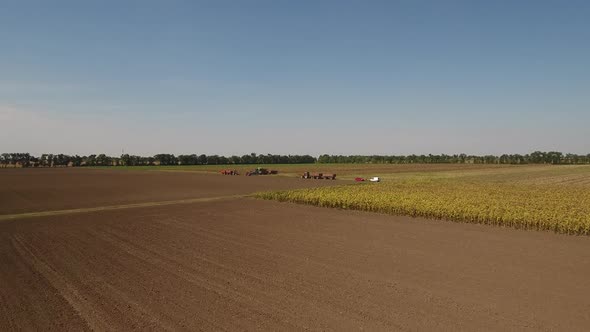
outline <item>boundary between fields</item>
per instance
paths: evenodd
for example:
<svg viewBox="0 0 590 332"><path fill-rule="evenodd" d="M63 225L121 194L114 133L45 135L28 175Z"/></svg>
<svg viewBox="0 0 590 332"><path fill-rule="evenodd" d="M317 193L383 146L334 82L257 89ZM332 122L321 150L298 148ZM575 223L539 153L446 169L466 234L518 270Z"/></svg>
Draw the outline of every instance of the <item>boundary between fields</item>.
<svg viewBox="0 0 590 332"><path fill-rule="evenodd" d="M117 205L83 208L59 210L45 211L33 212L14 214L0 215L0 222L18 219L41 217L65 215L75 214L96 212L118 210L139 208L161 206L196 203L216 201L219 200L237 198L242 198L252 196L251 194L245 194L241 195L229 195L225 196L209 197L186 199L166 201L148 202Z"/></svg>

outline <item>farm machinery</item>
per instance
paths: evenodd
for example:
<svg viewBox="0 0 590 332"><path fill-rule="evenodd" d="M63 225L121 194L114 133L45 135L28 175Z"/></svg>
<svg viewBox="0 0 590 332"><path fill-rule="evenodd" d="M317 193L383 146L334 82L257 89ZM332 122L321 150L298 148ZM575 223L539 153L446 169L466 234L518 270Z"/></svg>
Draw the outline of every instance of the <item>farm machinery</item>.
<svg viewBox="0 0 590 332"><path fill-rule="evenodd" d="M371 182L380 182L380 178L378 177L374 177L368 180Z"/></svg>
<svg viewBox="0 0 590 332"><path fill-rule="evenodd" d="M316 173L304 172L301 177L301 178L308 179L324 179L335 180L336 178L336 174L326 173L327 174L321 173Z"/></svg>
<svg viewBox="0 0 590 332"><path fill-rule="evenodd" d="M239 172L237 170L233 170L225 169L227 170L222 170L219 172L223 175L239 175Z"/></svg>
<svg viewBox="0 0 590 332"><path fill-rule="evenodd" d="M380 182L380 178L378 177L374 177L367 180L371 182ZM357 182L362 182L367 181L365 178L357 177L354 180Z"/></svg>
<svg viewBox="0 0 590 332"><path fill-rule="evenodd" d="M254 170L246 172L245 176L262 175L273 175L278 174L278 171L276 170L269 170L265 168L264 168L259 167Z"/></svg>

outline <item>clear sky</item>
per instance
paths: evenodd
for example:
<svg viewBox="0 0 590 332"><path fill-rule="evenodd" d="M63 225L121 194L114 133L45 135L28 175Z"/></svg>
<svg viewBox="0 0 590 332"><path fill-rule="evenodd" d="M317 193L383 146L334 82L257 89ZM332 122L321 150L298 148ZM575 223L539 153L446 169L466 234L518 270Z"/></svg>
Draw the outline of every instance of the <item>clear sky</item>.
<svg viewBox="0 0 590 332"><path fill-rule="evenodd" d="M157 153L242 154L252 152L286 154L388 154L469 153L476 154L527 153L538 149L590 154L590 1L582 1L262 1L50 1L0 0L0 152L94 153L151 155Z"/></svg>

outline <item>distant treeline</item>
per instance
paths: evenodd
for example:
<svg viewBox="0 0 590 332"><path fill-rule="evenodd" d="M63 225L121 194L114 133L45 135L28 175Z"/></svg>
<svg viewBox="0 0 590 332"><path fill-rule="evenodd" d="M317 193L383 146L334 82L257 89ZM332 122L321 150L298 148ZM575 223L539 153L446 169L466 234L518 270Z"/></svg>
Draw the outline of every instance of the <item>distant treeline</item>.
<svg viewBox="0 0 590 332"><path fill-rule="evenodd" d="M225 165L248 164L293 164L316 163L403 164L453 163L462 164L590 164L590 155L564 154L560 152L543 152L537 151L530 154L506 154L499 156L489 155L481 156L461 154L451 155L422 155L392 156L374 155L370 156L356 155L345 156L341 155L322 155L318 158L308 155L280 155L264 154L258 155L254 153L241 156L234 156L228 157L216 155L195 154L187 155L159 154L147 157L124 154L119 157L113 157L103 154L86 156L59 154L43 154L39 158L28 153L0 153L0 167L67 167L90 166L146 166L169 165Z"/></svg>
<svg viewBox="0 0 590 332"><path fill-rule="evenodd" d="M590 164L590 154L584 155L570 154L572 153L564 154L560 152L545 152L537 151L532 153L523 155L517 154L504 154L499 156L491 155L479 156L462 154L448 155L444 154L440 155L434 155L430 154L426 155L390 156L374 155L370 156L356 155L345 156L341 155L329 155L325 154L320 156L317 161L319 163L364 163L383 164L444 163L471 164Z"/></svg>
<svg viewBox="0 0 590 332"><path fill-rule="evenodd" d="M218 165L241 164L290 164L315 163L317 159L309 155L258 155L254 153L241 156L234 156L228 157L216 155L195 154L187 155L159 154L149 157L124 154L119 157L113 157L102 154L85 156L60 154L43 154L39 157L26 153L2 153L0 156L0 167L68 167L91 166L146 166L169 165Z"/></svg>

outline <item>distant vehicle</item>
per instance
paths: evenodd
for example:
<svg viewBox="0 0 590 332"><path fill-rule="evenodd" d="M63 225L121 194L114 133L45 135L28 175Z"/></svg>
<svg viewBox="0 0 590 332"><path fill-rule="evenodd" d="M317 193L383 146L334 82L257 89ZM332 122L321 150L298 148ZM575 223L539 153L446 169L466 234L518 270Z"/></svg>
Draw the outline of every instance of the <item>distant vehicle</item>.
<svg viewBox="0 0 590 332"><path fill-rule="evenodd" d="M336 178L336 174L330 173L325 173L327 174L321 173L316 173L304 172L301 177L301 178L308 179L326 179L335 180Z"/></svg>
<svg viewBox="0 0 590 332"><path fill-rule="evenodd" d="M278 174L278 171L276 170L269 170L265 168L264 168L259 167L254 170L246 172L245 176L262 175L273 175Z"/></svg>
<svg viewBox="0 0 590 332"><path fill-rule="evenodd" d="M222 170L219 172L223 175L239 175L239 172L236 170Z"/></svg>
<svg viewBox="0 0 590 332"><path fill-rule="evenodd" d="M357 182L364 182L365 180L365 179L360 177L356 177L355 180Z"/></svg>
<svg viewBox="0 0 590 332"><path fill-rule="evenodd" d="M371 182L380 182L380 178L378 177L374 177L368 180Z"/></svg>

